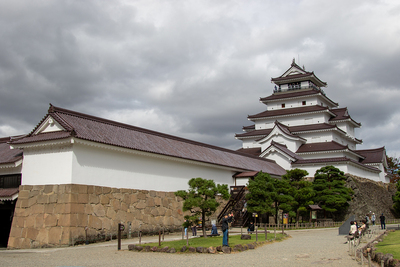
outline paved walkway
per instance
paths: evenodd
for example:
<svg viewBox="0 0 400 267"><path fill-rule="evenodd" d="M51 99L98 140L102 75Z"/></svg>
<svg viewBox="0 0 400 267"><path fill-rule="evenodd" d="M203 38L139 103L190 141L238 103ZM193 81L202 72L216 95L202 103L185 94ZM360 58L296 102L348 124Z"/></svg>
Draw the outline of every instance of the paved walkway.
<svg viewBox="0 0 400 267"><path fill-rule="evenodd" d="M294 266L298 267L307 266L336 266L345 267L360 266L348 253L348 247L343 236L339 236L337 227L330 229L300 230L288 231L291 237L282 242L276 242L262 246L254 250L231 254L219 254L215 255L205 254L178 254L156 253L145 253L131 252L127 250L127 245L138 242L137 238L129 240L123 240L122 250L118 252L116 241L71 247L47 249L7 250L0 251L0 266L118 266L186 266L239 266L236 264L247 266ZM176 234L165 236L165 240L180 239L181 235ZM158 242L158 237L144 237L143 240L147 242Z"/></svg>

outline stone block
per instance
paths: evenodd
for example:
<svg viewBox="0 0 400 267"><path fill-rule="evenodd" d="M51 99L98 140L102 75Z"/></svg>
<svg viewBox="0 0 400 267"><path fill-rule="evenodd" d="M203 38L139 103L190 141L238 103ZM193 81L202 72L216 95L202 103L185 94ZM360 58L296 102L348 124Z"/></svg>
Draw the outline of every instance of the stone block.
<svg viewBox="0 0 400 267"><path fill-rule="evenodd" d="M132 189L122 188L120 190L121 193L126 194L131 194L132 193Z"/></svg>
<svg viewBox="0 0 400 267"><path fill-rule="evenodd" d="M128 205L126 203L122 202L121 201L121 205L120 209L123 211L127 212L128 210Z"/></svg>
<svg viewBox="0 0 400 267"><path fill-rule="evenodd" d="M102 222L98 217L91 215L89 215L88 226L91 228L101 230L102 226Z"/></svg>
<svg viewBox="0 0 400 267"><path fill-rule="evenodd" d="M71 203L70 206L70 213L85 213L85 205L83 204L75 203Z"/></svg>
<svg viewBox="0 0 400 267"><path fill-rule="evenodd" d="M71 194L73 192L72 189L72 184L66 184L64 188L66 194Z"/></svg>
<svg viewBox="0 0 400 267"><path fill-rule="evenodd" d="M189 252L193 252L191 253L196 252L196 248L194 247L189 247L188 251L189 249Z"/></svg>
<svg viewBox="0 0 400 267"><path fill-rule="evenodd" d="M161 252L166 252L170 249L169 248L167 245L165 248L164 246L161 250Z"/></svg>
<svg viewBox="0 0 400 267"><path fill-rule="evenodd" d="M203 253L203 247L196 247L196 252L199 253Z"/></svg>
<svg viewBox="0 0 400 267"><path fill-rule="evenodd" d="M45 185L43 191L44 194L48 194L53 192L57 192L58 190L57 185Z"/></svg>
<svg viewBox="0 0 400 267"><path fill-rule="evenodd" d="M111 187L102 187L101 189L103 194L106 194L111 193Z"/></svg>
<svg viewBox="0 0 400 267"><path fill-rule="evenodd" d="M110 202L110 203L114 209L115 211L116 209L116 211L121 209L121 205L120 200L116 199L112 199Z"/></svg>
<svg viewBox="0 0 400 267"><path fill-rule="evenodd" d="M123 194L121 193L113 193L112 196L113 194L113 198L120 200L120 201L123 200Z"/></svg>
<svg viewBox="0 0 400 267"><path fill-rule="evenodd" d="M117 214L113 208L114 207L108 207L107 210L107 217L113 220L115 220L117 216Z"/></svg>
<svg viewBox="0 0 400 267"><path fill-rule="evenodd" d="M250 249L255 249L255 248L254 244L250 244L252 243L248 244L247 243L247 247Z"/></svg>
<svg viewBox="0 0 400 267"><path fill-rule="evenodd" d="M106 212L105 207L103 205L99 204L93 206L93 214L99 217L101 217L105 216Z"/></svg>
<svg viewBox="0 0 400 267"><path fill-rule="evenodd" d="M50 244L59 245L61 242L62 232L62 228L60 227L51 227L48 233L48 243Z"/></svg>
<svg viewBox="0 0 400 267"><path fill-rule="evenodd" d="M139 204L138 202L135 208L138 209L143 209L147 207L146 203L144 201L140 201Z"/></svg>
<svg viewBox="0 0 400 267"><path fill-rule="evenodd" d="M241 237L242 240L250 240L251 239L251 235L246 234L242 234Z"/></svg>
<svg viewBox="0 0 400 267"><path fill-rule="evenodd" d="M44 189L44 185L33 185L31 192L32 191L43 191Z"/></svg>
<svg viewBox="0 0 400 267"><path fill-rule="evenodd" d="M175 248L171 248L167 250L167 253L176 253L176 249Z"/></svg>
<svg viewBox="0 0 400 267"><path fill-rule="evenodd" d="M151 198L148 198L146 202L147 202L147 206L150 207L154 207L155 205L154 199L150 197Z"/></svg>
<svg viewBox="0 0 400 267"><path fill-rule="evenodd" d="M9 236L8 243L7 247L10 248L21 248L21 242L22 238L10 237Z"/></svg>
<svg viewBox="0 0 400 267"><path fill-rule="evenodd" d="M185 247L184 245L180 251L181 252L185 252L187 249L186 245Z"/></svg>
<svg viewBox="0 0 400 267"><path fill-rule="evenodd" d="M61 241L60 245L71 245L72 241L71 243L70 228L70 227L64 227L60 228L62 229L61 237Z"/></svg>
<svg viewBox="0 0 400 267"><path fill-rule="evenodd" d="M31 216L27 216L25 220L25 226L23 226L29 228L33 227L31 228L35 227L35 216L29 215Z"/></svg>
<svg viewBox="0 0 400 267"><path fill-rule="evenodd" d="M78 203L80 203L84 204L89 203L89 195L87 194L78 194Z"/></svg>
<svg viewBox="0 0 400 267"><path fill-rule="evenodd" d="M30 207L37 203L37 197L30 197L28 200L28 207Z"/></svg>
<svg viewBox="0 0 400 267"><path fill-rule="evenodd" d="M211 247L208 248L208 253L212 254L216 254L217 252L216 248L211 246Z"/></svg>
<svg viewBox="0 0 400 267"><path fill-rule="evenodd" d="M70 212L70 204L60 203L62 204L57 203L54 208L54 213L59 214L71 213Z"/></svg>
<svg viewBox="0 0 400 267"><path fill-rule="evenodd" d="M70 227L71 223L71 215L69 214L60 214L58 220L58 226Z"/></svg>
<svg viewBox="0 0 400 267"><path fill-rule="evenodd" d="M100 195L103 194L103 187L97 186L95 188L95 193L96 195Z"/></svg>
<svg viewBox="0 0 400 267"><path fill-rule="evenodd" d="M26 238L28 238L32 240L36 240L37 236L38 236L39 232L37 229L33 228L29 228L27 229ZM40 229L43 230L45 229Z"/></svg>
<svg viewBox="0 0 400 267"><path fill-rule="evenodd" d="M13 237L18 238L24 237L22 235L22 231L24 228L17 227L13 225L10 232L9 237Z"/></svg>
<svg viewBox="0 0 400 267"><path fill-rule="evenodd" d="M32 185L22 185L19 187L20 191L24 190L31 191L33 187Z"/></svg>
<svg viewBox="0 0 400 267"><path fill-rule="evenodd" d="M111 230L112 224L112 223L111 219L110 219L106 217L101 217L100 219L102 223L102 228L104 229Z"/></svg>
<svg viewBox="0 0 400 267"><path fill-rule="evenodd" d="M86 227L88 224L88 215L83 213L79 213L81 214L77 214L77 226Z"/></svg>
<svg viewBox="0 0 400 267"><path fill-rule="evenodd" d="M58 220L56 215L52 214L45 214L44 219L44 227L52 227L57 226L57 224Z"/></svg>
<svg viewBox="0 0 400 267"><path fill-rule="evenodd" d="M85 204L87 205L84 205L85 209L84 213L87 214L93 214L93 205L89 204Z"/></svg>
<svg viewBox="0 0 400 267"><path fill-rule="evenodd" d="M139 199L138 198L137 194L134 194L130 196L131 198L131 204L136 204L134 203L138 202Z"/></svg>
<svg viewBox="0 0 400 267"><path fill-rule="evenodd" d="M37 198L36 202L39 204L45 204L49 203L49 196L47 195L38 195Z"/></svg>
<svg viewBox="0 0 400 267"><path fill-rule="evenodd" d="M117 221L126 221L127 213L127 212L120 210L117 211L117 215L116 217Z"/></svg>
<svg viewBox="0 0 400 267"><path fill-rule="evenodd" d="M120 193L120 189L118 188L111 188L111 193Z"/></svg>
<svg viewBox="0 0 400 267"><path fill-rule="evenodd" d="M133 251L135 249L135 245L133 244L128 244L128 249L129 251Z"/></svg>
<svg viewBox="0 0 400 267"><path fill-rule="evenodd" d="M14 216L13 220L12 225L17 227L22 228L24 227L25 219L25 217L18 217Z"/></svg>
<svg viewBox="0 0 400 267"><path fill-rule="evenodd" d="M31 214L43 214L44 212L44 205L42 204L36 204L32 206L30 210Z"/></svg>
<svg viewBox="0 0 400 267"><path fill-rule="evenodd" d="M57 203L66 203L64 204L70 203L71 198L71 194L65 193L67 194L63 194L59 195Z"/></svg>
<svg viewBox="0 0 400 267"><path fill-rule="evenodd" d="M16 208L25 208L29 207L29 199L22 199L18 198L16 205Z"/></svg>
<svg viewBox="0 0 400 267"><path fill-rule="evenodd" d="M168 198L164 198L163 200L162 198L162 206L168 208L170 203L170 200Z"/></svg>
<svg viewBox="0 0 400 267"><path fill-rule="evenodd" d="M94 194L95 192L95 186L91 185L88 185L87 188L87 193L90 194Z"/></svg>
<svg viewBox="0 0 400 267"><path fill-rule="evenodd" d="M54 203L51 204L48 204L44 205L44 213L47 214L51 214L55 213L54 207L57 205Z"/></svg>
<svg viewBox="0 0 400 267"><path fill-rule="evenodd" d="M69 195L69 203L78 203L78 194L73 193Z"/></svg>
<svg viewBox="0 0 400 267"><path fill-rule="evenodd" d="M18 196L18 200L27 199L29 198L29 191L25 190L21 190L23 191L19 191Z"/></svg>
<svg viewBox="0 0 400 267"><path fill-rule="evenodd" d="M86 194L88 193L88 189L87 185L73 184L71 184L71 193Z"/></svg>
<svg viewBox="0 0 400 267"><path fill-rule="evenodd" d="M93 204L97 204L100 203L100 199L99 196L92 194L90 194L89 197L89 203Z"/></svg>
<svg viewBox="0 0 400 267"><path fill-rule="evenodd" d="M222 252L225 254L230 254L231 252L231 248L229 247L223 246L222 248Z"/></svg>
<svg viewBox="0 0 400 267"><path fill-rule="evenodd" d="M143 249L143 247L141 246L135 246L135 250L138 251L142 251Z"/></svg>
<svg viewBox="0 0 400 267"><path fill-rule="evenodd" d="M106 196L105 195L101 195L100 198L100 203L103 204L109 204L110 199Z"/></svg>
<svg viewBox="0 0 400 267"><path fill-rule="evenodd" d="M44 215L43 213L41 214L37 214L35 217L35 228L37 229L44 228Z"/></svg>
<svg viewBox="0 0 400 267"><path fill-rule="evenodd" d="M140 200L146 200L147 198L146 194L142 193L144 192L140 192L137 194L137 198Z"/></svg>
<svg viewBox="0 0 400 267"><path fill-rule="evenodd" d="M35 241L31 242L33 241L27 238L21 238L20 241L20 247L18 248L25 249L34 248Z"/></svg>

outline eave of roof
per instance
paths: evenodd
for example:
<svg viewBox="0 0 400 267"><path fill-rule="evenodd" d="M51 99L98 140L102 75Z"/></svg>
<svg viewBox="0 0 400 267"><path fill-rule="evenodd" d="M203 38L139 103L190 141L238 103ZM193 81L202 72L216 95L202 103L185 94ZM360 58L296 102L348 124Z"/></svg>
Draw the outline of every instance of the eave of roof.
<svg viewBox="0 0 400 267"><path fill-rule="evenodd" d="M337 163L348 162L352 164L356 165L374 172L378 173L381 171L380 170L374 167L368 166L346 157L339 157L335 158L329 158L311 159L307 159L299 160L291 164L294 165L299 165L304 166L318 164L324 164L328 163L332 164Z"/></svg>
<svg viewBox="0 0 400 267"><path fill-rule="evenodd" d="M19 188L0 188L0 201L11 201L15 200L18 196L19 190Z"/></svg>
<svg viewBox="0 0 400 267"><path fill-rule="evenodd" d="M334 114L330 112L329 108L328 107L324 107L317 105L313 106L309 106L292 108L286 108L274 110L269 110L253 115L249 115L248 118L250 120L256 120L270 118L278 117L293 116L306 114L311 113L316 113L327 112L331 114L333 116Z"/></svg>
<svg viewBox="0 0 400 267"><path fill-rule="evenodd" d="M267 97L261 98L260 97L260 102L265 103L263 104L268 104L268 102L275 102L285 100L295 99L299 98L303 98L306 96L311 96L313 95L324 98L327 102L331 103L332 106L337 107L338 103L334 102L324 94L323 94L321 90L317 90L312 88L308 89L303 89L290 91L280 92L275 93Z"/></svg>

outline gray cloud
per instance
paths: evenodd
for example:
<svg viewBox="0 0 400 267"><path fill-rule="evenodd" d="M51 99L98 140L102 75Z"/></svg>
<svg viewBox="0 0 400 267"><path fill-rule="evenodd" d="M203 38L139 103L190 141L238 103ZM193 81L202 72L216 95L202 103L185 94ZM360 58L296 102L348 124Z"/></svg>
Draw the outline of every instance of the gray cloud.
<svg viewBox="0 0 400 267"><path fill-rule="evenodd" d="M397 101L400 96L397 59L400 55L400 28L397 22L400 6L394 1L377 2L373 1L254 1L250 2L214 1L57 1L20 1L0 2L0 137L30 132L45 114L49 103L62 107L220 146L237 149L242 143L234 139L234 133L240 133L242 126L251 124L246 116L263 111L266 107L257 100L272 93L271 77L280 76L290 65L292 58L329 84L326 94L342 107L347 106L353 118L364 125L358 132L358 137L364 140L363 148L386 146L389 155L400 154L400 144L397 137L399 131Z"/></svg>

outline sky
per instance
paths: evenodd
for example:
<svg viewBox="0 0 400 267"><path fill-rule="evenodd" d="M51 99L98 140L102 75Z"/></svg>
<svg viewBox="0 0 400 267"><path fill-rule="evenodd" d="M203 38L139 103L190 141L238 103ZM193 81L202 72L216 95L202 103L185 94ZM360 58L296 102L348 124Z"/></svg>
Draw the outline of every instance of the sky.
<svg viewBox="0 0 400 267"><path fill-rule="evenodd" d="M260 97L271 96L273 89L272 78L281 76L291 65L293 58L308 71L313 71L317 77L329 85L324 90L328 97L342 107L347 107L352 118L363 126L356 130L356 137L364 141L357 149L386 147L388 156L400 157L400 111L398 103L400 99L400 1L343 0L269 1L210 1L188 0L138 1L98 0L72 1L13 0L0 2L0 137L29 133L46 114L50 103L56 106L234 150L241 148L241 141L235 139L234 134L242 132L242 127L254 124L246 117L266 110L266 106L259 102Z"/></svg>

